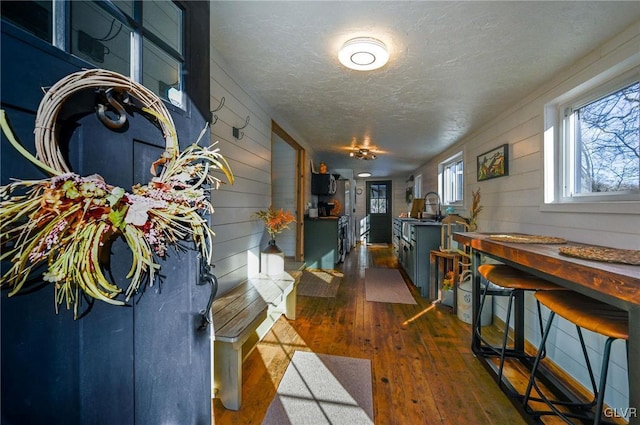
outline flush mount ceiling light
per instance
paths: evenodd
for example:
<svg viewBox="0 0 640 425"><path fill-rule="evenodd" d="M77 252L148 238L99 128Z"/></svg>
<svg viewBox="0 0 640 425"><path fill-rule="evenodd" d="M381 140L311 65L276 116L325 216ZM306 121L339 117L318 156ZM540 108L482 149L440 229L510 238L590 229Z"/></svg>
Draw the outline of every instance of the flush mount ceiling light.
<svg viewBox="0 0 640 425"><path fill-rule="evenodd" d="M358 173L357 176L363 178L371 177L372 174L369 172L360 172L362 173Z"/></svg>
<svg viewBox="0 0 640 425"><path fill-rule="evenodd" d="M377 158L377 155L369 149L365 148L359 148L351 151L349 155L354 158L358 159L367 160L373 160Z"/></svg>
<svg viewBox="0 0 640 425"><path fill-rule="evenodd" d="M389 54L384 43L376 39L367 37L360 37L349 40L345 43L339 52L338 57L341 63L348 68L356 70L365 71L377 69L385 65L389 58Z"/></svg>

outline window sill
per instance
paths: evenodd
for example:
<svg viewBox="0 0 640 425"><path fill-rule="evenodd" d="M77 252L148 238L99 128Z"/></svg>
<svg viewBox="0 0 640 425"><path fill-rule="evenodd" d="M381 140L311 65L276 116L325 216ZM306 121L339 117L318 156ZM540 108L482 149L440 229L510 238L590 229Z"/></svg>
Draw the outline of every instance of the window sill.
<svg viewBox="0 0 640 425"><path fill-rule="evenodd" d="M640 201L618 201L616 202L582 202L560 203L542 203L540 206L540 211L545 212L576 213L609 214L640 214Z"/></svg>

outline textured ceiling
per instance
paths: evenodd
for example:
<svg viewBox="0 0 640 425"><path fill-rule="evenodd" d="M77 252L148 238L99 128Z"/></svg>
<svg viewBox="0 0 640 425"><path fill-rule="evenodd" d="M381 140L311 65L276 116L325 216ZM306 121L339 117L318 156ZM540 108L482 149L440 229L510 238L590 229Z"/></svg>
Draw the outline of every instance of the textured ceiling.
<svg viewBox="0 0 640 425"><path fill-rule="evenodd" d="M551 77L640 18L640 3L635 1L617 2L552 1L534 2L408 2L310 1L276 2L212 1L211 42L242 82L263 100L314 148L316 161L324 161L332 168L372 171L376 177L405 176L454 143L497 116ZM390 62L379 70L364 72L346 69L338 62L337 51L344 42L356 36L371 36L381 40L390 48ZM380 151L376 161L364 161L348 158L347 147L368 144Z"/></svg>

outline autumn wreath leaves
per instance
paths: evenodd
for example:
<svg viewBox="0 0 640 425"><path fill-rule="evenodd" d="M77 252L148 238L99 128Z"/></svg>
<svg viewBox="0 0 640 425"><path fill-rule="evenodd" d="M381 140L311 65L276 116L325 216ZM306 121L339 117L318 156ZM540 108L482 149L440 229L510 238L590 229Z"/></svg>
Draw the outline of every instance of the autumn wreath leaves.
<svg viewBox="0 0 640 425"><path fill-rule="evenodd" d="M204 134L205 128L198 141L179 153L173 120L161 100L147 89L123 76L106 70L88 70L69 75L50 88L40 106L35 126L46 131L36 132L37 159L15 141L2 110L0 120L5 136L27 159L51 174L51 178L39 180L16 180L0 188L0 206L1 260L9 263L8 269L2 274L0 284L10 288L9 296L16 294L24 288L33 272L38 271L44 266L43 280L53 284L56 305L65 304L77 318L82 297L86 296L121 306L147 281L151 286L160 267L156 259L164 257L168 246L179 247L179 241L192 239L205 259L210 260L212 231L202 213L213 212L208 192L223 183L212 172L221 171L232 184L233 176L226 160L215 146L202 147L197 144ZM68 166L58 161L61 157L53 129L59 107L73 91L98 87L120 87L144 105L140 111L161 128L166 142L166 151L154 165L152 172L159 166L162 171L145 185L135 185L129 193L122 188L110 185L99 174L83 177L68 171ZM132 253L132 263L128 274L129 284L124 291L106 278L102 270L108 263L110 244L116 237L123 237Z"/></svg>

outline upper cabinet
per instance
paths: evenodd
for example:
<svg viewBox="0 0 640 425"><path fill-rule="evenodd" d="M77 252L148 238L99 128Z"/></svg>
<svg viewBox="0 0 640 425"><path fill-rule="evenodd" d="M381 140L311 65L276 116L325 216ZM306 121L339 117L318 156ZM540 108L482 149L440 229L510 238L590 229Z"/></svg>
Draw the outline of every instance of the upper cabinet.
<svg viewBox="0 0 640 425"><path fill-rule="evenodd" d="M332 195L336 193L336 179L334 175L330 174L312 174L312 195Z"/></svg>

